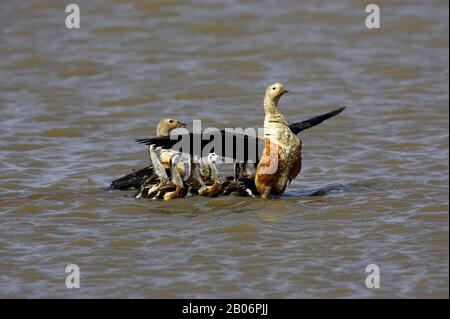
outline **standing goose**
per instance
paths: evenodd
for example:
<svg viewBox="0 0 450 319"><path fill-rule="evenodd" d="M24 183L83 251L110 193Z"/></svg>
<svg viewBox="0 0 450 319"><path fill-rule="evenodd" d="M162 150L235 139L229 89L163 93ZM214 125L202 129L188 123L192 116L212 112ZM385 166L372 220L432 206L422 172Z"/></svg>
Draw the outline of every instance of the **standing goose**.
<svg viewBox="0 0 450 319"><path fill-rule="evenodd" d="M278 108L278 104L281 97L288 92L280 83L276 83L267 87L264 99L265 120L264 121L264 151L256 170L255 183L256 187L262 198L266 199L271 195L279 196L283 194L286 188L287 184L299 174L301 169L301 141L291 129Z"/></svg>

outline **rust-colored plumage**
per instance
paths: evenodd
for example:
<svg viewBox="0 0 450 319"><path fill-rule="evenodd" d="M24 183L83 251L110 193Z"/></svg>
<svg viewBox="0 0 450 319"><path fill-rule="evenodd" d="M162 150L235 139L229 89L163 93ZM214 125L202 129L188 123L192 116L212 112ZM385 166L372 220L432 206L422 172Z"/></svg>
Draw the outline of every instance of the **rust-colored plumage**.
<svg viewBox="0 0 450 319"><path fill-rule="evenodd" d="M258 165L255 180L256 187L262 198L267 198L271 195L279 196L283 194L288 184L300 173L301 167L301 141L290 129L282 114L278 111L278 103L281 96L287 92L280 83L275 83L267 88L264 101L265 115L264 129L265 139L265 148L261 159Z"/></svg>

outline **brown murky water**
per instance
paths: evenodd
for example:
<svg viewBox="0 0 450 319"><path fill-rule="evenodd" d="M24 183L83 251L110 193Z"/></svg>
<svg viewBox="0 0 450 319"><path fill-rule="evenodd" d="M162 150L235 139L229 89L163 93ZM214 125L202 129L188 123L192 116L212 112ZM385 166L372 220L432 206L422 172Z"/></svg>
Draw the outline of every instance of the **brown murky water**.
<svg viewBox="0 0 450 319"><path fill-rule="evenodd" d="M448 1L381 1L381 30L365 29L365 1L282 1L235 1L198 3L194 1L75 1L81 8L81 29L65 29L65 5L60 1L2 1L0 5L0 118L0 297L8 297L322 297L343 298L420 297L449 297L449 58ZM231 197L211 199L199 198L162 202L133 199L130 192L103 191L111 180L147 164L146 149L132 140L153 135L154 127L161 116L175 116L186 122L201 118L205 127L261 126L263 121L262 98L266 85L279 80L292 92L281 100L280 107L290 121L302 120L347 104L345 113L301 134L304 147L304 168L282 199L271 201ZM65 267L72 262L81 267L81 289L65 288ZM365 288L365 265L376 263L381 271L380 289ZM326 196L312 197L306 195L323 187L331 190Z"/></svg>

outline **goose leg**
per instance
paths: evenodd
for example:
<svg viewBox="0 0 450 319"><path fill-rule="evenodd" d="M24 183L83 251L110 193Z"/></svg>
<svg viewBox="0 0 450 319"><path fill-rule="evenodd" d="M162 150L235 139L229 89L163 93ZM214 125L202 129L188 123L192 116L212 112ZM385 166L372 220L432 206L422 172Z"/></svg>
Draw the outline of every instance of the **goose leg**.
<svg viewBox="0 0 450 319"><path fill-rule="evenodd" d="M241 163L235 163L234 168L234 181L237 181L239 179L241 172Z"/></svg>
<svg viewBox="0 0 450 319"><path fill-rule="evenodd" d="M206 186L201 177L199 164L197 158L195 158L195 159L191 157L190 162L191 171L190 175L188 196L194 196L192 195L203 193L206 188ZM200 186L199 188L197 187Z"/></svg>
<svg viewBox="0 0 450 319"><path fill-rule="evenodd" d="M147 193L147 197L149 197L153 199L157 198L160 194L160 193L159 189L170 181L168 177L164 167L161 163L156 153L155 149L155 145L150 145L149 148L149 154L154 170L155 175L157 176L159 180L158 184L153 186L149 189Z"/></svg>
<svg viewBox="0 0 450 319"><path fill-rule="evenodd" d="M200 188L198 192L201 196L206 191L207 187L204 182L202 178L201 177L199 164L198 163L194 163L194 179L200 184Z"/></svg>
<svg viewBox="0 0 450 319"><path fill-rule="evenodd" d="M216 165L216 154L209 154L213 156L209 156L208 161L208 165L210 169L211 175L213 181L212 185L208 187L207 194L207 195L211 197L217 195L220 189L221 183L219 172Z"/></svg>
<svg viewBox="0 0 450 319"><path fill-rule="evenodd" d="M155 174L158 176L161 184L165 184L169 181L169 177L168 177L164 167L161 163L155 151L155 144L154 146L153 144L149 146L149 153L151 161L153 165Z"/></svg>
<svg viewBox="0 0 450 319"><path fill-rule="evenodd" d="M177 166L181 158L181 154L179 153L175 153L171 158L170 163L171 181L175 186L175 190L171 192L166 193L163 197L164 200L171 200L178 197L184 187L183 181L177 170Z"/></svg>
<svg viewBox="0 0 450 319"><path fill-rule="evenodd" d="M207 162L205 164L205 162L202 157L200 160L199 166L200 170L200 174L203 180L207 180L209 179L211 174L210 169L210 168Z"/></svg>
<svg viewBox="0 0 450 319"><path fill-rule="evenodd" d="M242 165L242 175L245 176L249 176L253 175L253 173L250 168L248 162L244 162Z"/></svg>
<svg viewBox="0 0 450 319"><path fill-rule="evenodd" d="M207 158L207 162L209 169L211 180L212 178L212 184L210 184L211 181L207 181L209 182L210 185L205 187L199 191L199 195L211 197L217 195L220 188L220 179L218 170L215 163L218 157L215 153L210 153Z"/></svg>

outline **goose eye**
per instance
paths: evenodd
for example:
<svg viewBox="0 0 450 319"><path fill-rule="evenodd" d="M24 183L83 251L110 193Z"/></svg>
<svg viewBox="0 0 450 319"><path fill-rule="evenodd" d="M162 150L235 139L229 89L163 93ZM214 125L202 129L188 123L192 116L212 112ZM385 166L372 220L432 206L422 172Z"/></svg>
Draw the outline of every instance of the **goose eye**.
<svg viewBox="0 0 450 319"><path fill-rule="evenodd" d="M274 87L271 89L275 90L277 88Z"/></svg>
<svg viewBox="0 0 450 319"><path fill-rule="evenodd" d="M169 123L173 123L174 121L173 120L169 120Z"/></svg>

